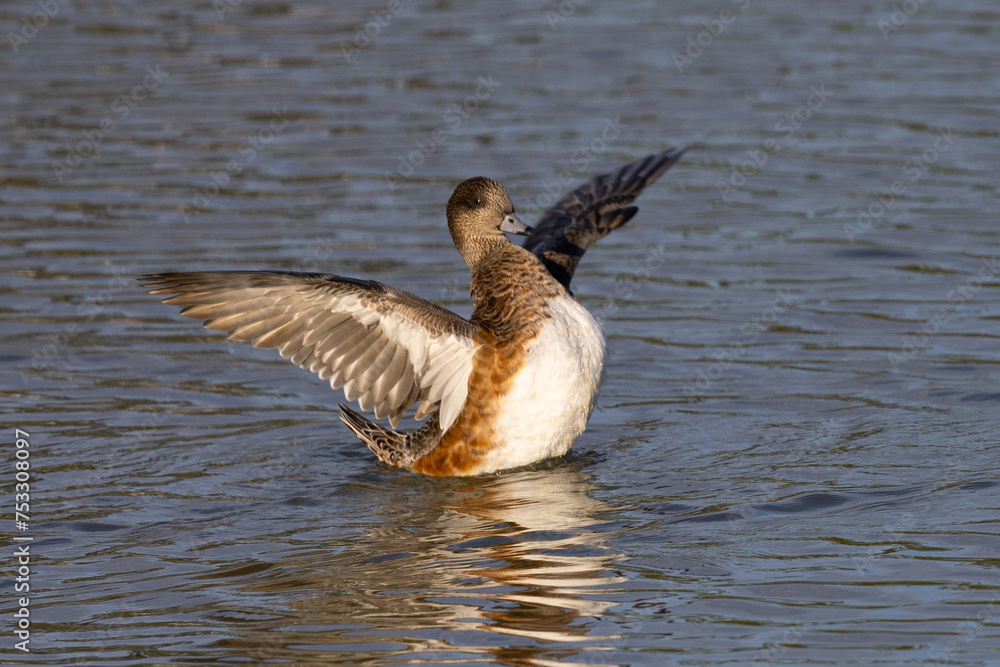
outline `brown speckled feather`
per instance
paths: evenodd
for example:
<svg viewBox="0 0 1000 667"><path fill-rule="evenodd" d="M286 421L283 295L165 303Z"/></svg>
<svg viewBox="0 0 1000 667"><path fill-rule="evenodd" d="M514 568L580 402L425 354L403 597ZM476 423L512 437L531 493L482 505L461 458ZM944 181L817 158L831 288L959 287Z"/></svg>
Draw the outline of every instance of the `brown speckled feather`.
<svg viewBox="0 0 1000 667"><path fill-rule="evenodd" d="M410 467L413 461L433 450L440 440L442 434L437 414L433 414L417 431L404 433L385 428L369 420L345 406L341 403L341 419L369 448L381 461L396 467Z"/></svg>

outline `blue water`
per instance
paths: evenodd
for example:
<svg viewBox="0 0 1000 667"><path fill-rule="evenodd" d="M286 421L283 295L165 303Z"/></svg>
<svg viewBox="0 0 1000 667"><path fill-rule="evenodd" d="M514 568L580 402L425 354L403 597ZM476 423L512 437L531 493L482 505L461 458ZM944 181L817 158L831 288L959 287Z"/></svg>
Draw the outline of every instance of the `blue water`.
<svg viewBox="0 0 1000 667"><path fill-rule="evenodd" d="M56 3L35 33L24 27L45 3L5 2L0 63L3 246L0 357L8 444L3 447L6 549L0 661L50 665L267 664L990 665L1000 656L998 405L1000 401L1000 196L996 175L1000 98L995 49L1000 11L993 3L626 3L225 2ZM669 145L703 144L640 197L637 218L589 250L573 282L577 297L604 321L612 357L598 410L570 456L509 474L472 479L430 479L382 467L336 418L340 394L270 352L227 343L143 292L134 277L161 270L238 269L324 270L390 283L469 314L468 274L445 228L444 206L456 182L478 174L501 180L525 221L535 221L553 193ZM15 536L30 538L30 652L16 649ZM30 433L30 522L23 532L14 523L15 427Z"/></svg>

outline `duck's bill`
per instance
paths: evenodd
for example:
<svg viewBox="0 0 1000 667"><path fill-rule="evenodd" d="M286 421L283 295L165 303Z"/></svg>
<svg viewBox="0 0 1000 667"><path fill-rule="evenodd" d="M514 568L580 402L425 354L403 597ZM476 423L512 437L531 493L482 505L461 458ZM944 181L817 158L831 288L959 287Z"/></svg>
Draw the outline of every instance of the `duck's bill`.
<svg viewBox="0 0 1000 667"><path fill-rule="evenodd" d="M500 225L499 229L504 232L519 235L529 236L534 236L538 233L534 228L523 223L515 214L511 213L506 215Z"/></svg>

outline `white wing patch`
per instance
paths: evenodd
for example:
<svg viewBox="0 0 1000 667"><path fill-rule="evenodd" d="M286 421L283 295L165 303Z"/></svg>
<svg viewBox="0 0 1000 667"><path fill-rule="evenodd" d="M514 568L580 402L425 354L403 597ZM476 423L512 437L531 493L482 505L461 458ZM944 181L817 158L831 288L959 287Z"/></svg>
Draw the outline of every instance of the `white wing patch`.
<svg viewBox="0 0 1000 667"><path fill-rule="evenodd" d="M433 412L436 405L440 404L440 423L442 431L447 431L457 418L465 404L468 394L468 384L472 371L473 361L477 347L472 340L449 334L431 337L425 329L396 315L382 317L380 325L388 338L406 349L417 378L418 385L425 395L417 413L417 419L421 419Z"/></svg>

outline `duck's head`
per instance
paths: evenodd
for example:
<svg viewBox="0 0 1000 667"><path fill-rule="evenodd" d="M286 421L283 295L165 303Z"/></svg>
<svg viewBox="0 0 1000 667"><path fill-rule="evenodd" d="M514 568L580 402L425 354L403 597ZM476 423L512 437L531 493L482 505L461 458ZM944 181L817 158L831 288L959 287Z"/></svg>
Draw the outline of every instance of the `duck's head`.
<svg viewBox="0 0 1000 667"><path fill-rule="evenodd" d="M536 230L522 222L516 215L507 191L498 181L484 177L475 177L459 184L448 203L447 212L449 230L457 248L471 268L492 248L509 242L504 233L533 236Z"/></svg>

